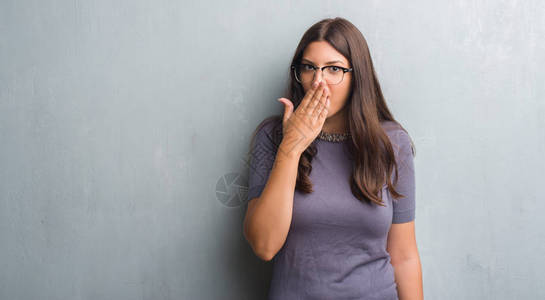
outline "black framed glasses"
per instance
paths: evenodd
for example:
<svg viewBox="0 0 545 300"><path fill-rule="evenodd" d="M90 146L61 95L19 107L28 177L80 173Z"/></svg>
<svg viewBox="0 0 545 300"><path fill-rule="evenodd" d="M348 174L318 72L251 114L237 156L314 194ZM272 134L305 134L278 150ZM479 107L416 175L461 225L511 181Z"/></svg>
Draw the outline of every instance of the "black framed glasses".
<svg viewBox="0 0 545 300"><path fill-rule="evenodd" d="M310 83L314 80L317 70L320 69L323 77L328 83L333 85L341 83L344 77L344 74L348 72L352 72L354 68L346 68L338 66L328 66L318 67L308 64L295 64L290 66L293 71L296 79L300 83Z"/></svg>

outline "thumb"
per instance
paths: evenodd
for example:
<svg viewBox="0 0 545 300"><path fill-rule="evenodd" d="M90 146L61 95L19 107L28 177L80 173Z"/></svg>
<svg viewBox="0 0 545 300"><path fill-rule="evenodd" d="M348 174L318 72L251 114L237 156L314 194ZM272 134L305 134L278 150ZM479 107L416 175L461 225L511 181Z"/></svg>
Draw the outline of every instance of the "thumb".
<svg viewBox="0 0 545 300"><path fill-rule="evenodd" d="M284 112L283 119L284 123L290 118L293 112L293 104L289 99L285 98L279 98L278 101L284 104Z"/></svg>

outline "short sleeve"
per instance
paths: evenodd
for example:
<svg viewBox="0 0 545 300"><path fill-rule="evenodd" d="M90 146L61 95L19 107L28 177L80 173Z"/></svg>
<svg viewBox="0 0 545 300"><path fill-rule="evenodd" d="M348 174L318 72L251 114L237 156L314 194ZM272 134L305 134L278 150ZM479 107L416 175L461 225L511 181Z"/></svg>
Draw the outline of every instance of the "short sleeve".
<svg viewBox="0 0 545 300"><path fill-rule="evenodd" d="M394 187L396 191L404 196L397 199L392 198L393 212L392 222L393 224L409 222L415 219L415 179L414 156L413 147L409 135L403 130L399 130L393 135L393 139L396 144L393 151L397 152L397 156L396 161L398 165L398 180Z"/></svg>
<svg viewBox="0 0 545 300"><path fill-rule="evenodd" d="M275 160L276 154L278 148L277 145L273 139L273 134L274 122L267 122L258 126L258 130L256 134L255 139L250 148L249 155L248 186L247 200L250 200L261 195L269 176Z"/></svg>

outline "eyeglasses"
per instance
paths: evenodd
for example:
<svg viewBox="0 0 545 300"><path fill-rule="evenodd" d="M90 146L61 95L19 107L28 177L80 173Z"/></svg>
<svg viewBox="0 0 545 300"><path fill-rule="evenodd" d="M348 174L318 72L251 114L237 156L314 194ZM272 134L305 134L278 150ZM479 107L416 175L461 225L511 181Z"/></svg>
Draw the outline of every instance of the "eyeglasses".
<svg viewBox="0 0 545 300"><path fill-rule="evenodd" d="M353 68L347 68L336 66L325 66L320 68L312 65L306 64L295 64L290 66L293 71L296 79L300 83L309 83L313 81L315 77L317 69L321 69L323 78L329 83L333 85L338 84L343 80L345 73L353 71Z"/></svg>

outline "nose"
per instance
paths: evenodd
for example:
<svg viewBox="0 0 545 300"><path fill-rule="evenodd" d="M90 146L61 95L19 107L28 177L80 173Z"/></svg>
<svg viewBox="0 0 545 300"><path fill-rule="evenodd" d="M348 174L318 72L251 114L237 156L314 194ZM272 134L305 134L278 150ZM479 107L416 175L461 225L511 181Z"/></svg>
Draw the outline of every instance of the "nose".
<svg viewBox="0 0 545 300"><path fill-rule="evenodd" d="M328 93L330 93L330 91L328 83L326 79L323 75L323 72L319 69L315 71L314 78L314 79L312 83L313 85L316 81L317 82L323 81L325 85L325 91Z"/></svg>
<svg viewBox="0 0 545 300"><path fill-rule="evenodd" d="M319 69L318 68L315 72L314 77L313 84L316 82L325 81L324 77L323 79L323 74L321 70Z"/></svg>

